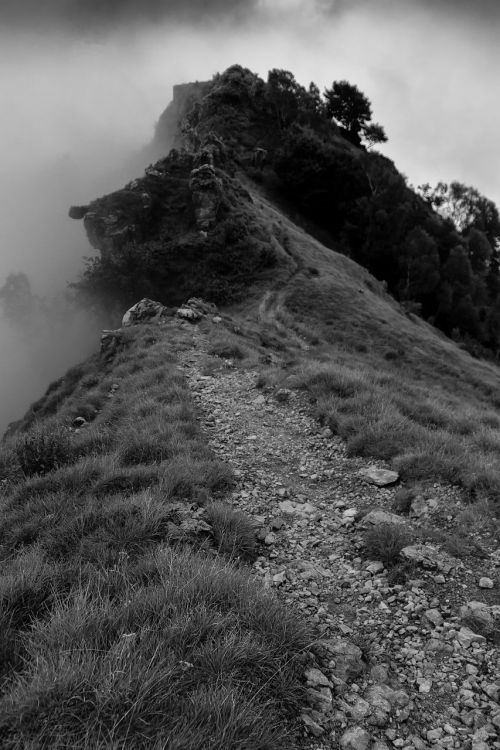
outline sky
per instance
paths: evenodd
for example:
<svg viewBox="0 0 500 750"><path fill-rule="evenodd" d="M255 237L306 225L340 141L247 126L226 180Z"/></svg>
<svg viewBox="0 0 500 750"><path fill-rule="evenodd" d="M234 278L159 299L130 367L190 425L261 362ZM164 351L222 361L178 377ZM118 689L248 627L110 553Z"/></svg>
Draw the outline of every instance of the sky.
<svg viewBox="0 0 500 750"><path fill-rule="evenodd" d="M500 151L496 143L500 132L500 102L497 79L500 68L500 0L191 0L0 0L0 22L0 284L9 271L27 271L37 294L55 294L79 274L84 256L92 254L80 223L67 218L69 205L87 202L137 176L128 157L150 141L156 121L170 100L173 84L205 79L237 62L264 76L274 67L292 70L299 82L307 85L312 79L322 88L344 78L358 86L372 101L374 120L383 124L389 140L381 149L415 185L455 179L474 186L500 206ZM86 353L89 337L84 335L85 347L73 346L49 357L54 375L71 359ZM2 380L9 384L16 378L0 370L0 424L1 428ZM5 363L6 337L0 333L0 357Z"/></svg>

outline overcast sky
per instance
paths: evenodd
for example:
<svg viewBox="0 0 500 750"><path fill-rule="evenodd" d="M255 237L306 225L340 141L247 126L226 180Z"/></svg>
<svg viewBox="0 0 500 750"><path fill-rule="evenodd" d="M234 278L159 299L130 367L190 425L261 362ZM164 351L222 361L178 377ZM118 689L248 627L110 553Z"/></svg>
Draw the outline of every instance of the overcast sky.
<svg viewBox="0 0 500 750"><path fill-rule="evenodd" d="M456 179L475 186L500 204L498 133L500 129L500 108L497 79L500 68L500 0L238 0L0 0L0 94L3 102L0 123L0 276L13 265L33 264L38 280L71 278L85 250L81 227L65 219L68 204L90 199L114 185L105 175L120 165L127 150L140 147L150 139L156 119L169 101L173 83L211 78L212 74L238 61L264 76L271 67L289 68L304 85L314 79L322 88L336 79L346 79L358 85L372 101L374 118L384 126L390 141L383 149L414 184ZM41 167L42 191L37 183L38 199L29 194L25 175L38 175ZM45 216L45 231L41 248L33 245ZM58 207L56 224L49 223L54 206ZM51 198L50 211L44 204Z"/></svg>

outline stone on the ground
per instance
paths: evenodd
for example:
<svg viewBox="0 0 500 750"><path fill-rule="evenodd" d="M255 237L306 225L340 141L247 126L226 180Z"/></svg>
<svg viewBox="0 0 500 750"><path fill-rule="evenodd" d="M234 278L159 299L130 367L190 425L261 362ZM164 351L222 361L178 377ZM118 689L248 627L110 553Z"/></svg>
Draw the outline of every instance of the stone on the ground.
<svg viewBox="0 0 500 750"><path fill-rule="evenodd" d="M384 564L380 561L373 561L375 562L371 562L366 566L366 570L373 575L375 575L378 573L382 572L384 569Z"/></svg>
<svg viewBox="0 0 500 750"><path fill-rule="evenodd" d="M314 736L317 737L321 736L324 732L324 728L320 724L313 720L311 716L304 712L300 717L307 731Z"/></svg>
<svg viewBox="0 0 500 750"><path fill-rule="evenodd" d="M490 589L494 587L494 583L492 579L487 577L481 577L479 581L479 587L482 588L486 589Z"/></svg>
<svg viewBox="0 0 500 750"><path fill-rule="evenodd" d="M437 627L443 624L443 618L441 614L438 609L433 608L426 611L425 614L425 618L435 626Z"/></svg>
<svg viewBox="0 0 500 750"><path fill-rule="evenodd" d="M181 306L176 312L177 317L181 319L186 320L193 323L198 322L203 316L199 311L186 306Z"/></svg>
<svg viewBox="0 0 500 750"><path fill-rule="evenodd" d="M388 523L400 525L405 523L405 519L398 515L384 510L372 510L360 520L359 526L363 528L368 528L372 526L376 526Z"/></svg>
<svg viewBox="0 0 500 750"><path fill-rule="evenodd" d="M279 503L279 507L281 512L286 514L295 515L305 518L312 515L317 512L316 507L309 503L298 503L290 500L286 500Z"/></svg>
<svg viewBox="0 0 500 750"><path fill-rule="evenodd" d="M359 470L358 474L368 482L379 487L389 486L395 484L399 479L399 474L393 471L376 467L375 465Z"/></svg>
<svg viewBox="0 0 500 750"><path fill-rule="evenodd" d="M423 567L431 569L437 569L447 574L452 570L460 566L460 562L446 553L440 550L436 546L425 544L416 544L403 548L400 554L403 559L409 560L422 565Z"/></svg>
<svg viewBox="0 0 500 750"><path fill-rule="evenodd" d="M122 319L122 327L126 327L144 323L158 322L166 314L167 310L161 303L145 298L144 298L138 302L126 311Z"/></svg>
<svg viewBox="0 0 500 750"><path fill-rule="evenodd" d="M340 739L340 747L344 750L368 750L371 742L371 736L363 727L353 727L344 732L344 733Z"/></svg>
<svg viewBox="0 0 500 750"><path fill-rule="evenodd" d="M355 678L363 672L365 667L362 657L362 652L359 647L347 640L340 639L335 641L322 642L326 647L335 662L335 666L332 671L334 675L345 682Z"/></svg>
<svg viewBox="0 0 500 750"><path fill-rule="evenodd" d="M468 627L481 633L489 633L494 627L495 619L489 606L483 602L475 601L470 601L460 607L459 614L461 622Z"/></svg>
<svg viewBox="0 0 500 750"><path fill-rule="evenodd" d="M305 671L304 676L306 680L307 685L311 687L330 687L331 684L328 678L317 668L310 668Z"/></svg>
<svg viewBox="0 0 500 750"><path fill-rule="evenodd" d="M456 637L458 641L463 648L468 648L474 643L485 643L487 639L483 636L474 632L469 628L465 627L461 627Z"/></svg>

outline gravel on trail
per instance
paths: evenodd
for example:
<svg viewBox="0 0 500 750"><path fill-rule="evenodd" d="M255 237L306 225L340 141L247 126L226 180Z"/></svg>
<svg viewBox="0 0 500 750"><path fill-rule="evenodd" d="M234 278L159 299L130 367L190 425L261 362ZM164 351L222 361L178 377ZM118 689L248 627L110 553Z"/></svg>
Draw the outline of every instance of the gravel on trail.
<svg viewBox="0 0 500 750"><path fill-rule="evenodd" d="M193 330L193 348L179 354L182 369L188 380L209 442L217 456L232 465L238 484L227 500L255 521L262 550L252 569L269 589L313 623L321 639L314 651L316 665L304 674L309 700L302 716L305 748L324 750L338 747L359 750L446 748L460 750L500 749L500 652L497 640L479 632L474 622L462 623L460 607L483 590L470 585L477 575L461 562L447 572L415 565L412 579L394 583L382 561L364 559L360 516L374 510L392 511L395 486L380 487L364 479L362 471L375 462L347 456L343 441L315 421L304 393L256 389L257 373L224 361L211 375L206 374L208 339L201 331ZM436 505L454 501L459 490L435 484ZM492 606L482 613L498 625L499 607ZM487 572L483 563L482 568L498 588L498 570ZM411 534L413 521L403 517Z"/></svg>

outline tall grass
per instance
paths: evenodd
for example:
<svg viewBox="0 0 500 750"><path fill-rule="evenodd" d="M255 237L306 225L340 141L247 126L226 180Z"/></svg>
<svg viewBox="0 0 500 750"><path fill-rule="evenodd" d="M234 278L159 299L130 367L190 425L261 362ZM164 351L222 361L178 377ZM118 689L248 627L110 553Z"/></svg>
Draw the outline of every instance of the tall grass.
<svg viewBox="0 0 500 750"><path fill-rule="evenodd" d="M229 467L216 459L206 444L185 383L172 356L172 346L189 346L191 336L173 321L163 335L146 336L139 326L114 360L92 360L55 385L20 424L21 435L11 434L1 447L0 466L4 480L0 506L0 625L2 632L0 679L0 745L4 748L160 748L232 750L290 747L296 730L295 717L302 698L303 655L312 637L301 621L260 588L235 561L255 554L254 529L248 520L221 502L234 481ZM76 415L92 416L92 423L76 431L70 427ZM206 505L203 523L192 511Z"/></svg>

